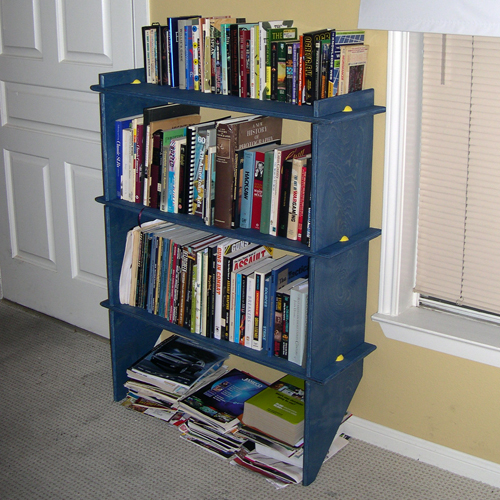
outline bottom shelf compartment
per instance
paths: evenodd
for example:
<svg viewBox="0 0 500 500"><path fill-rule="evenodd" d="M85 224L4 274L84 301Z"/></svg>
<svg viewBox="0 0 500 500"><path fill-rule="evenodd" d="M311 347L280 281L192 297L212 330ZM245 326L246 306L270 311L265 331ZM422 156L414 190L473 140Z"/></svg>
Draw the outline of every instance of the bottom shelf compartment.
<svg viewBox="0 0 500 500"><path fill-rule="evenodd" d="M295 375L305 379L304 450L303 459L303 485L311 484L318 474L362 376L364 357L375 348L369 344L360 347L351 356L347 355L339 365L338 371L332 374L322 383L306 378L304 369L298 366ZM126 395L127 391L123 384L127 381L127 369L154 346L163 330L154 316L148 321L149 314L128 306L111 307L105 303L109 309L110 320L114 394L115 400L122 400ZM283 360L283 371L280 363L261 363L270 359L265 353L249 352L246 356L239 352L238 346L230 346L226 340L213 343L213 339L205 339L197 335L187 334L181 336L199 341L200 346L216 350L225 344L225 348L220 350L286 373L290 373L291 364ZM270 383L275 380L265 380Z"/></svg>

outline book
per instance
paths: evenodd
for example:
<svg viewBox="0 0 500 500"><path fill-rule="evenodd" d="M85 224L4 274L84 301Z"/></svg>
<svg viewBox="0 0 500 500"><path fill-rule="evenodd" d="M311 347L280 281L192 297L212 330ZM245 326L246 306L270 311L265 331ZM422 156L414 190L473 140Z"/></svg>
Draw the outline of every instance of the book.
<svg viewBox="0 0 500 500"><path fill-rule="evenodd" d="M155 132L191 125L200 122L199 107L195 106L174 104L167 104L159 106L147 107L143 109L144 138L144 159L143 163L144 169L141 175L141 179L142 201L144 205L149 206L150 200L151 176L151 167L153 147L153 136Z"/></svg>
<svg viewBox="0 0 500 500"><path fill-rule="evenodd" d="M218 121L217 126L217 140L215 199L214 224L219 227L228 228L234 227L233 210L233 204L235 197L236 181L235 177L236 169L236 155L238 151L259 145L280 140L281 138L282 120L278 118L252 115L245 117Z"/></svg>
<svg viewBox="0 0 500 500"><path fill-rule="evenodd" d="M222 366L228 356L215 350L209 350L200 346L197 342L173 335L156 346L131 366L127 371L129 378L138 380L163 389L170 393L178 395L183 394L198 381L210 373L215 371Z"/></svg>
<svg viewBox="0 0 500 500"><path fill-rule="evenodd" d="M249 286L249 281L254 279L253 273L270 259L269 255L262 258L244 267L235 272L235 292L234 315L234 342L243 345L247 347L251 347L251 339L253 335L254 316L255 310L253 306L254 302L254 287ZM247 330L247 323L249 327Z"/></svg>
<svg viewBox="0 0 500 500"><path fill-rule="evenodd" d="M274 334L274 327L275 325L274 318L276 307L276 294L277 290L288 283L298 278L303 278L308 277L309 264L307 256L304 255L300 256L294 256L289 259L283 259L278 266L272 268L269 278L269 287L268 294L269 300L267 313L263 319L266 325L266 343L262 346L271 354L274 348L272 331Z"/></svg>
<svg viewBox="0 0 500 500"><path fill-rule="evenodd" d="M290 318L289 337L288 360L299 365L303 365L304 359L305 345L307 333L308 303L308 294L309 286L308 281L305 281L293 286L290 291Z"/></svg>
<svg viewBox="0 0 500 500"><path fill-rule="evenodd" d="M280 28L291 27L293 24L293 20L276 20L274 21L261 21L258 23L259 43L259 89L258 98L261 100L265 100L270 98L270 88L269 84L270 80L270 73L268 78L266 65L267 51L267 33L270 28Z"/></svg>
<svg viewBox="0 0 500 500"><path fill-rule="evenodd" d="M179 408L189 414L202 421L207 422L228 432L240 423L238 418L243 412L245 401L266 388L267 384L244 372L237 369L232 369L227 374L194 392L179 399Z"/></svg>
<svg viewBox="0 0 500 500"><path fill-rule="evenodd" d="M242 421L245 425L253 427L290 445L294 446L303 438L304 430L304 380L290 375L286 375L254 396L245 401Z"/></svg>
<svg viewBox="0 0 500 500"><path fill-rule="evenodd" d="M179 207L179 213L187 213L192 215L196 213L198 202L200 203L200 210L202 200L197 197L203 195L201 191L196 190L196 201L195 198L195 177L198 172L198 177L196 181L196 188L200 188L204 187L204 161L207 143L207 137L211 145L213 140L210 136L208 131L214 128L217 120L212 120L188 126L186 132L186 151L184 163L182 189L179 190L179 196L182 200L182 211Z"/></svg>
<svg viewBox="0 0 500 500"><path fill-rule="evenodd" d="M223 282L224 272L223 268L224 260L224 256L230 253L251 244L248 242L239 240L235 238L229 238L224 240L217 245L217 250L215 258L215 297L213 321L214 321L214 338L218 339L222 339L222 327L223 295Z"/></svg>
<svg viewBox="0 0 500 500"><path fill-rule="evenodd" d="M170 80L169 84L173 87L179 87L179 48L178 43L179 39L178 32L178 24L180 20L184 20L192 18L194 16L183 16L179 17L171 17L167 18L168 34L169 32L168 43L168 52L170 57L169 66Z"/></svg>
<svg viewBox="0 0 500 500"><path fill-rule="evenodd" d="M365 32L361 30L344 31L336 30L334 37L334 45L330 52L330 65L329 72L328 95L330 97L338 95L338 91L340 71L340 63L341 47L345 45L360 45L364 44L365 38Z"/></svg>
<svg viewBox="0 0 500 500"><path fill-rule="evenodd" d="M171 139L169 146L168 161L168 177L167 190L168 190L166 202L166 211L172 213L178 213L178 205L180 174L180 166L183 159L181 161L181 145L186 145L186 138L184 133L182 136Z"/></svg>
<svg viewBox="0 0 500 500"><path fill-rule="evenodd" d="M116 195L118 199L122 199L123 193L123 162L124 158L123 139L123 130L130 128L133 119L142 115L134 115L115 120L115 135L116 167Z"/></svg>
<svg viewBox="0 0 500 500"><path fill-rule="evenodd" d="M235 337L235 329L240 326L239 321L239 315L236 315L236 288L237 272L253 264L264 260L272 256L273 249L262 245L251 245L237 253L228 255L227 269L229 273L227 282L226 299L226 328L229 320L229 341L239 343L239 332L237 340ZM238 321L235 320L238 316Z"/></svg>
<svg viewBox="0 0 500 500"><path fill-rule="evenodd" d="M300 203L302 196L302 192L305 187L305 173L302 169L306 166L309 155L292 159L292 168L290 180L288 212L288 220L286 237L291 240L295 240L299 239L298 236L299 218L300 212Z"/></svg>
<svg viewBox="0 0 500 500"><path fill-rule="evenodd" d="M284 41L278 41L277 44L277 70L276 72L277 76L276 99L281 102L286 102L287 86L287 43Z"/></svg>
<svg viewBox="0 0 500 500"><path fill-rule="evenodd" d="M187 47L186 40L186 26L192 26L196 18L200 18L202 16L197 15L195 16L178 18L177 26L178 48L178 87L181 89L186 89L186 78L187 71L186 56L187 55L186 48Z"/></svg>
<svg viewBox="0 0 500 500"><path fill-rule="evenodd" d="M310 214L311 208L311 193L312 171L312 159L308 159L306 166L306 175L305 184L303 205L302 216L302 220L301 239L302 243L309 245L310 237L310 222L311 218ZM300 226L300 214L299 216L299 228Z"/></svg>
<svg viewBox="0 0 500 500"><path fill-rule="evenodd" d="M288 217L288 210L290 198L290 193L292 170L292 159L288 159L283 162L282 168L280 201L278 219L278 226L277 235L281 237L287 237Z"/></svg>
<svg viewBox="0 0 500 500"><path fill-rule="evenodd" d="M271 82L272 76L272 62L271 60L272 46L274 42L282 42L291 41L297 39L298 33L297 27L292 27L293 21L283 21L283 24L290 24L290 26L274 27L268 28L266 31L266 55L265 59L266 77L266 99L271 99L272 86Z"/></svg>
<svg viewBox="0 0 500 500"><path fill-rule="evenodd" d="M341 47L340 64L339 87L338 94L341 95L365 89L364 88L369 47L366 45L346 45Z"/></svg>
<svg viewBox="0 0 500 500"><path fill-rule="evenodd" d="M283 171L282 167L285 160L302 157L311 153L311 141L307 140L293 144L281 146L274 149L274 154L272 160L272 165L269 166L270 172L270 176L272 170L272 179L269 180L268 189L270 184L271 191L269 195L269 221L268 234L276 236L279 224L279 216L280 198L282 193L281 184L281 180ZM263 232L262 225L261 232ZM264 209L264 201L263 206Z"/></svg>
<svg viewBox="0 0 500 500"><path fill-rule="evenodd" d="M289 351L290 317L290 295L292 287L297 287L307 280L307 278L300 278L288 283L276 291L276 303L274 339L274 355L283 358L288 359Z"/></svg>

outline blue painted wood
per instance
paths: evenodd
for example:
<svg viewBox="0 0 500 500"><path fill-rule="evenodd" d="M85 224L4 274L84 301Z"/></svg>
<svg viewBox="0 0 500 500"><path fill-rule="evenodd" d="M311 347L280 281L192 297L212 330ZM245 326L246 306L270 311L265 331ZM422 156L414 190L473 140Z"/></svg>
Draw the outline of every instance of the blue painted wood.
<svg viewBox="0 0 500 500"><path fill-rule="evenodd" d="M368 243L355 246L332 259L311 258L309 273L309 312L308 316L307 363L306 371L308 376L317 380L325 380L334 369L337 357L341 355L345 356L364 342L366 306L366 298L368 255Z"/></svg>
<svg viewBox="0 0 500 500"><path fill-rule="evenodd" d="M333 380L326 384L322 385L309 381L305 382L305 415L304 450L303 485L308 485L314 481L322 465L327 452L347 409L362 376L363 362L360 360L342 372Z"/></svg>
<svg viewBox="0 0 500 500"><path fill-rule="evenodd" d="M261 114L282 117L286 115L286 119L322 123L332 121L349 121L359 115L372 115L385 112L383 107L373 105L373 90L362 91L337 98L326 99L314 106L299 106L273 101L266 101L214 94L207 94L192 90L187 90L143 83L137 84L130 83L137 77L143 82L144 78L135 70L100 75L100 85L92 86L91 89L110 95L115 94L129 99L142 98L147 98L151 105L168 102L190 104L210 108L253 114ZM343 112L345 106L350 106L353 112Z"/></svg>
<svg viewBox="0 0 500 500"><path fill-rule="evenodd" d="M306 379L306 413L305 426L304 485L310 484L315 478L362 375L363 359L376 347L364 341L368 255L370 240L379 235L380 230L369 227L373 116L385 110L373 104L373 90L365 91L320 101L309 107L215 95L145 84L131 84L135 79L144 80L143 69L100 74L99 84L91 88L100 92L101 113L104 196L97 198L105 207L106 249L109 299L102 304L109 309L113 372L114 398L119 401L125 394L126 369L151 348L163 329L197 340L203 344ZM115 119L141 113L144 107L173 102L246 113L258 113L312 123L313 157L312 239L310 248L300 243L246 229L228 230L206 227L199 218L181 214L169 214L137 204L116 199L115 147L114 126ZM309 309L306 362L302 366L227 342L194 335L182 328L143 310L119 303L119 279L127 231L138 224L155 218L176 222L189 227L208 230L309 256ZM347 242L339 241L344 235L349 237ZM352 111L344 112L345 106L350 106ZM336 360L341 353L344 359Z"/></svg>
<svg viewBox="0 0 500 500"><path fill-rule="evenodd" d="M363 116L353 120L323 124L314 124L312 128L313 153L312 172L312 191L316 195L312 198L311 239L311 250L318 250L338 242L344 236L351 237L369 228L370 214L373 128L373 120L371 116Z"/></svg>

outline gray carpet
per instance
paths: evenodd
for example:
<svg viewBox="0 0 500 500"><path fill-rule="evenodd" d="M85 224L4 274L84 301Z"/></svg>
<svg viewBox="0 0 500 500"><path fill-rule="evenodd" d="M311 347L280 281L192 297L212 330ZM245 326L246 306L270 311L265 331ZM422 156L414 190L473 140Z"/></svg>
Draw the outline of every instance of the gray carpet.
<svg viewBox="0 0 500 500"><path fill-rule="evenodd" d="M127 410L112 400L109 343L103 339L55 320L0 300L0 367L2 375L0 386L0 499L7 499L190 499L211 500L270 499L405 500L500 499L500 490L398 455L354 439L324 466L315 482L306 488L297 484L278 491L261 476L230 464L180 439L178 431L162 421Z"/></svg>

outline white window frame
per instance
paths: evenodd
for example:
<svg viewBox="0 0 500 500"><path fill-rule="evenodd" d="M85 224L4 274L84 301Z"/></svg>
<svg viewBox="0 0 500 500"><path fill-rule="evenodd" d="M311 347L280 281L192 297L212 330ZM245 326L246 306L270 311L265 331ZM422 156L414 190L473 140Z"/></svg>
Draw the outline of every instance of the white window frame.
<svg viewBox="0 0 500 500"><path fill-rule="evenodd" d="M418 200L418 186L419 164L418 151L420 104L418 83L422 65L421 57L422 36L414 33L389 31L388 40L388 58L385 153L379 301L378 312L371 317L380 324L385 335L389 338L493 366L500 367L500 325L448 312L437 311L418 306L418 294L414 293Z"/></svg>

